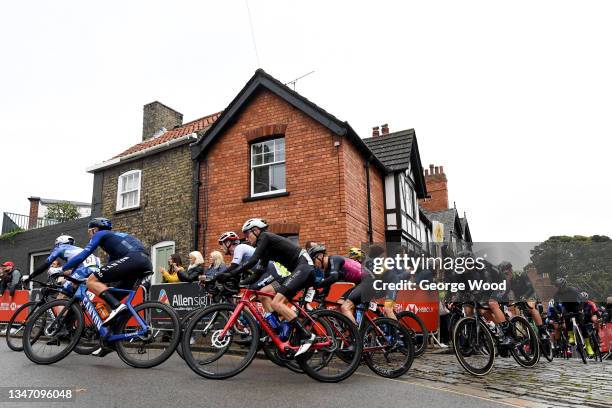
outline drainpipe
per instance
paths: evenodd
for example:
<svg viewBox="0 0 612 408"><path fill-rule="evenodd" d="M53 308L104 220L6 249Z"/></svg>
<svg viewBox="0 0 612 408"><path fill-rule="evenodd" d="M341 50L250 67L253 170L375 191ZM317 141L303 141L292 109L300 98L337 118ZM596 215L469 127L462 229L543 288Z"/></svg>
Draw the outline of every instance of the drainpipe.
<svg viewBox="0 0 612 408"><path fill-rule="evenodd" d="M372 218L371 201L370 178L370 173L369 169L370 165L370 158L368 158L365 163L364 168L365 168L366 180L367 207L368 213L368 232L367 230L368 237L368 241L371 245L373 242L373 237Z"/></svg>
<svg viewBox="0 0 612 408"><path fill-rule="evenodd" d="M194 188L194 199L193 226L193 250L198 250L199 239L198 235L199 219L199 208L200 186L200 163L199 159L196 159L194 167L195 167Z"/></svg>

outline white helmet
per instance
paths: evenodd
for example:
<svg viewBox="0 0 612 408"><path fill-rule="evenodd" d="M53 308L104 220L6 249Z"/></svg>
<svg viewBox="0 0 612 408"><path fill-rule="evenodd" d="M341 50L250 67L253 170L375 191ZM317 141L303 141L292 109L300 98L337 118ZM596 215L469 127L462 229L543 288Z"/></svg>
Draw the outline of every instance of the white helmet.
<svg viewBox="0 0 612 408"><path fill-rule="evenodd" d="M57 246L62 244L66 244L73 245L75 241L73 237L68 235L60 235L60 236L56 238L55 243L54 245Z"/></svg>
<svg viewBox="0 0 612 408"><path fill-rule="evenodd" d="M268 227L267 223L262 219L258 218L251 218L253 219L248 219L244 224L242 228L242 232L245 232L255 227L257 227L261 229L264 229Z"/></svg>

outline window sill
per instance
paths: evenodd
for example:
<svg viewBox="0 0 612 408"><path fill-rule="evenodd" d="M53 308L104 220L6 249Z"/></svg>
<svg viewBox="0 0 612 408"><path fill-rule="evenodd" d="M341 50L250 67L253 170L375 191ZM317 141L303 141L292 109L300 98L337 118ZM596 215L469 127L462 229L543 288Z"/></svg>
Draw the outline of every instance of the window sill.
<svg viewBox="0 0 612 408"><path fill-rule="evenodd" d="M242 201L245 202L249 202L267 199L274 198L289 196L289 192L285 191L285 192L276 193L274 194L270 194L258 196L245 197Z"/></svg>
<svg viewBox="0 0 612 408"><path fill-rule="evenodd" d="M126 208L128 209L117 210L113 213L116 215L130 212L134 211L137 211L141 209L141 207L140 205L136 207Z"/></svg>

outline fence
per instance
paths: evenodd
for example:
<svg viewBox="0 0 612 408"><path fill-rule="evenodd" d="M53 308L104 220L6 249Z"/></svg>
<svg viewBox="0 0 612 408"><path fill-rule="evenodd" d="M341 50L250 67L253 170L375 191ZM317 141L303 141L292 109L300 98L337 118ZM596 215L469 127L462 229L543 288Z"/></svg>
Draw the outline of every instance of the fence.
<svg viewBox="0 0 612 408"><path fill-rule="evenodd" d="M32 218L26 215L10 213L5 212L3 215L2 229L1 234L38 228L59 224L61 221L44 218Z"/></svg>

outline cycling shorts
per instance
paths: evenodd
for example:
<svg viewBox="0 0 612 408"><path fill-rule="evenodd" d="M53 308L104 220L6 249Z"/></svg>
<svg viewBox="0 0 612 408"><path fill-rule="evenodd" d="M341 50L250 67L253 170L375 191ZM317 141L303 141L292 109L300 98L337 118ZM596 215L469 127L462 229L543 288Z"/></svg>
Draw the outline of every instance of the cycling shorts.
<svg viewBox="0 0 612 408"><path fill-rule="evenodd" d="M297 266L294 270L278 287L277 292L283 294L288 299L293 299L299 291L314 285L315 281L315 273L312 261L300 255Z"/></svg>
<svg viewBox="0 0 612 408"><path fill-rule="evenodd" d="M374 296L375 292L373 289L373 283L374 279L368 276L367 276L358 284L352 288L349 289L339 298L351 301L353 304L357 305L369 302Z"/></svg>
<svg viewBox="0 0 612 408"><path fill-rule="evenodd" d="M123 289L132 289L137 280L145 277L145 272L152 271L153 268L149 257L145 253L139 252L132 252L119 259L115 260L104 266L94 273L100 282L112 284L110 286Z"/></svg>

